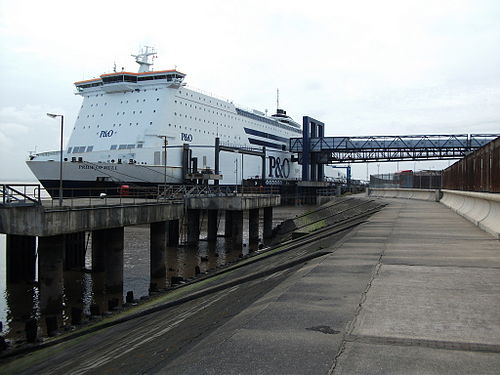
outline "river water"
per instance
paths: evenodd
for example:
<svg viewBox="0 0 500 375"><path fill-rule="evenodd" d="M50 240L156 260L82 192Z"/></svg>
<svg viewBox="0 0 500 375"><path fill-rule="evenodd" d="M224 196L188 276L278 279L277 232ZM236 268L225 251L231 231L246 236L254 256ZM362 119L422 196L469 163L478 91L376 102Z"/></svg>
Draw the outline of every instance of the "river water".
<svg viewBox="0 0 500 375"><path fill-rule="evenodd" d="M215 242L206 242L206 215L202 215L200 240L197 246L182 246L169 248L167 252L167 276L170 284L189 279L214 269L239 260L250 252L256 250L259 244L253 244L250 249L248 238L248 217L244 217L243 247L237 250L232 247L231 240L223 237L224 225L224 214L220 218L218 227L219 236ZM31 318L41 319L38 303L38 290L37 283L23 284L6 284L6 236L0 233L0 320L3 326L2 335L13 342L21 344L26 338L25 329L26 321ZM149 225L124 227L124 299L127 292L131 290L136 298L149 296L150 274ZM90 316L91 306L96 304L101 298L93 286L99 282L98 275L92 274L91 237L87 232L86 262L85 271L64 271L64 310L61 319L66 327L70 327L72 322L72 311L83 311L83 316ZM284 220L302 213L312 207L299 206L297 207L278 207L273 210L273 227ZM259 226L262 239L262 221ZM46 334L41 328L42 335Z"/></svg>

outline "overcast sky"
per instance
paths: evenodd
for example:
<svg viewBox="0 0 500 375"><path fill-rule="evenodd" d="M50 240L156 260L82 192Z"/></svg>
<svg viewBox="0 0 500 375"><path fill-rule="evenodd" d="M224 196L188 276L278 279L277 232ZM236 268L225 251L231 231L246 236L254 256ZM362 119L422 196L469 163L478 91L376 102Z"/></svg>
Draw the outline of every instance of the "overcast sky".
<svg viewBox="0 0 500 375"><path fill-rule="evenodd" d="M115 62L118 68L136 71L137 67L131 55L144 45L154 46L158 50L155 69L177 68L187 74L186 81L191 87L199 88L247 107L274 112L276 105L276 88L280 89L280 106L299 122L305 114L324 121L327 135L386 135L476 133L500 133L500 0L440 1L272 1L130 1L22 1L0 0L0 181L35 179L24 164L29 152L59 149L59 122L45 116L46 112L63 113L69 129L75 120L81 101L75 94L73 82L98 76L111 71ZM400 163L400 169L442 168L447 162ZM369 165L369 173L397 170L395 162ZM366 165L355 165L353 170L355 178L366 178Z"/></svg>

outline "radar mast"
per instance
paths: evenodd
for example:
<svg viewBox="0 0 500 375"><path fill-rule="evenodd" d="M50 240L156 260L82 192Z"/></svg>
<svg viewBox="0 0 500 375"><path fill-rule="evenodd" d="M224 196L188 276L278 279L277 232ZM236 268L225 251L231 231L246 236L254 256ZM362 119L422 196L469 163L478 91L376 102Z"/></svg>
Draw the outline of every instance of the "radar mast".
<svg viewBox="0 0 500 375"><path fill-rule="evenodd" d="M140 67L138 72L140 73L145 72L149 72L150 71L150 67L153 65L153 61L157 54L154 48L149 46L144 46L143 50L139 54L135 55L130 55L135 58ZM150 55L151 57L152 55L151 63L149 60Z"/></svg>

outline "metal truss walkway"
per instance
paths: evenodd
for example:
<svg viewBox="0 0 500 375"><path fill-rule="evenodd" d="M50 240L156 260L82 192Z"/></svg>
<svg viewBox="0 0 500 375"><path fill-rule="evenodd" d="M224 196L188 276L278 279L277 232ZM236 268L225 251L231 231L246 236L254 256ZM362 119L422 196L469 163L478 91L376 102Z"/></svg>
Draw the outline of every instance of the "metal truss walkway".
<svg viewBox="0 0 500 375"><path fill-rule="evenodd" d="M481 147L500 136L500 134L462 134L458 135L428 135L345 137L328 137L294 138L290 139L290 152L299 153L299 162L302 163L305 154L316 154L315 162L319 164L340 163L359 163L373 161L388 161L458 159Z"/></svg>

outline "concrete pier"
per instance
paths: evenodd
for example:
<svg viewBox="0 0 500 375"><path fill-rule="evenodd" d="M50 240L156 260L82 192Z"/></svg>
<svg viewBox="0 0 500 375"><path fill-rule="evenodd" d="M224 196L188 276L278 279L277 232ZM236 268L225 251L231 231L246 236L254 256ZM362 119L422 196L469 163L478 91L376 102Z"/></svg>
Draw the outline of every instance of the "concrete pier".
<svg viewBox="0 0 500 375"><path fill-rule="evenodd" d="M273 208L271 207L264 207L264 212L263 233L263 237L264 239L268 239L272 237L272 226Z"/></svg>
<svg viewBox="0 0 500 375"><path fill-rule="evenodd" d="M31 282L35 280L36 245L36 237L32 236L14 235L7 235L6 242L6 251L7 265L6 269L7 273L7 283L27 282Z"/></svg>
<svg viewBox="0 0 500 375"><path fill-rule="evenodd" d="M151 223L150 226L150 279L151 277L150 286L150 291L154 291L164 289L167 285L166 259L167 247L168 222L164 221L163 222Z"/></svg>
<svg viewBox="0 0 500 375"><path fill-rule="evenodd" d="M208 221L207 224L207 240L210 241L214 241L217 239L218 223L218 216L219 210L207 210Z"/></svg>
<svg viewBox="0 0 500 375"><path fill-rule="evenodd" d="M104 291L105 298L104 302L107 303L107 309L111 309L115 307L121 307L123 300L123 259L124 237L124 227L92 231L92 268L93 272L104 274Z"/></svg>
<svg viewBox="0 0 500 375"><path fill-rule="evenodd" d="M249 242L252 243L258 242L259 238L259 209L257 208L258 209L253 209L249 210Z"/></svg>

